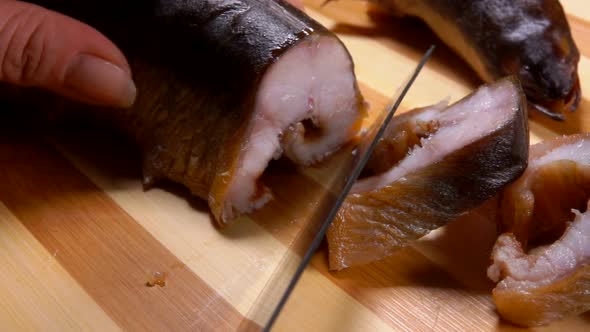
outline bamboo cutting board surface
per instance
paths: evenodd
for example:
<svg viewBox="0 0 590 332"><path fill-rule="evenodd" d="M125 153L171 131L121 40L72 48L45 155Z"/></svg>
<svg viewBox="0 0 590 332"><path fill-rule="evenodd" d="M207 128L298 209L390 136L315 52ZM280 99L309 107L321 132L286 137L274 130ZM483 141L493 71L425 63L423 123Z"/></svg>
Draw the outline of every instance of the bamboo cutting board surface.
<svg viewBox="0 0 590 332"><path fill-rule="evenodd" d="M251 311L260 292L292 240L289 227L282 229L245 217L229 231L219 232L210 222L205 204L176 186L164 186L143 192L132 149L94 132L86 132L80 136L57 135L41 136L4 122L0 142L0 310L0 331L91 331L185 331L233 330L261 323ZM488 212L482 210L431 234L415 245L377 263L336 273L328 273L325 247L316 254L276 324L276 331L488 331L517 329L498 319L490 294L493 285L484 277L494 225L487 222ZM398 21L367 14L367 4L361 1L340 0L322 7L323 0L306 0L307 12L339 35L353 56L363 92L374 110L381 109L430 44L437 43L438 48L403 103L401 111L434 103L447 97L454 101L466 95L480 84L474 73L455 55L437 41L424 25L411 20ZM535 117L530 122L532 143L557 135L590 130L590 7L585 0L563 0L574 36L582 55L579 68L584 100L577 112L564 124ZM586 313L536 330L590 330L590 315ZM153 286L160 276L165 284Z"/></svg>

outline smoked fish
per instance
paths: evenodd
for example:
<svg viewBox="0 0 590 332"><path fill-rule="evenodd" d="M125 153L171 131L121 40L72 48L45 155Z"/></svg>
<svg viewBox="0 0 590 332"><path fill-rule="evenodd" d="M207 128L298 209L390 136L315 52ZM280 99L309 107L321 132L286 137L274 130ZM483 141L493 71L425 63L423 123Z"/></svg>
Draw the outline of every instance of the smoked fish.
<svg viewBox="0 0 590 332"><path fill-rule="evenodd" d="M215 220L222 226L262 206L273 196L259 179L271 160L285 156L298 165L310 165L322 160L356 136L365 113L365 104L355 77L353 60L342 42L332 33L297 8L282 0L182 0L130 1L34 0L28 1L78 19L95 27L119 46L128 59L138 91L135 106L125 109L102 109L93 113L102 114L136 142L143 152L143 181L148 187L162 179L175 181L189 188L193 194L207 201Z"/></svg>
<svg viewBox="0 0 590 332"><path fill-rule="evenodd" d="M441 227L480 205L495 195L505 186L518 178L527 166L529 139L525 97L517 80L512 76L484 86L446 108L444 103L411 111L393 118L384 137L379 142L369 164L387 165L387 170L373 168L369 171L377 172L359 180L343 204L327 233L330 269L337 270L378 260L387 256L437 228ZM389 158L392 150L395 158Z"/></svg>

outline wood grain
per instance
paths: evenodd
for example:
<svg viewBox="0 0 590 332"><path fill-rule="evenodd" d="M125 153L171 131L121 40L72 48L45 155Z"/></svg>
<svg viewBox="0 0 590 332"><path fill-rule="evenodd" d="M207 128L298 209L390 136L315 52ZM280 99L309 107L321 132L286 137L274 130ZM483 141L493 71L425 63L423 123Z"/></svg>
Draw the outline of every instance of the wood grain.
<svg viewBox="0 0 590 332"><path fill-rule="evenodd" d="M164 247L92 183L74 168L63 158L52 152L49 146L23 142L0 145L0 163L11 166L0 171L0 199L40 243L50 252L56 253L56 259L118 325L127 330L190 331L194 329L221 330L236 328L243 318L238 312ZM162 272L167 274L165 287L147 287L147 283L154 272Z"/></svg>
<svg viewBox="0 0 590 332"><path fill-rule="evenodd" d="M0 266L0 320L3 331L34 331L42 330L65 331L120 331L118 327L56 260L59 251L49 252L34 238L22 224L4 205L0 203Z"/></svg>
<svg viewBox="0 0 590 332"><path fill-rule="evenodd" d="M297 262L301 248L292 247L301 231L301 224L284 222L297 214L297 206L291 198L312 185L307 182L279 189L275 203L284 214L244 217L227 230L218 230L211 221L205 204L179 186L165 184L144 192L134 147L123 144L119 137L99 128L97 132L82 126L70 133L49 133L24 139L20 128L6 131L13 125L6 121L0 124L0 265L0 330L131 330L228 330L257 328L272 307L260 298L282 263ZM334 273L328 271L325 246L317 252L277 322L276 331L492 331L517 329L499 319L489 293L493 285L484 274L495 233L487 210L478 211L419 240L415 245L373 264ZM371 117L385 106L389 98L409 74L427 47L438 42L438 48L405 100L400 112L437 102L447 97L454 102L482 83L458 56L444 46L423 23L394 20L380 12L368 12L368 2L341 0L322 6L323 0L305 0L308 13L338 34L353 56L362 92L371 105ZM584 96L580 109L562 124L534 116L530 122L532 143L557 135L590 130L590 94L589 29L590 13L586 0L563 0L582 57L579 70ZM584 331L590 329L590 314L583 314L534 330L545 331ZM167 272L165 287L145 285L153 272Z"/></svg>
<svg viewBox="0 0 590 332"><path fill-rule="evenodd" d="M264 322L263 314L273 308L263 308L262 313L252 307L259 304L257 298L279 262L288 254L288 244L293 240L282 231L273 230L271 225L260 225L246 217L238 221L235 226L222 233L213 227L208 215L197 209L199 205L174 187L162 189L158 188L143 192L138 175L134 170L135 163L124 159L128 151L116 146L114 141L108 140L100 144L92 143L93 131L87 137L80 132L76 134L79 145L71 142L59 142L59 150L80 169L125 211L164 245L241 313L251 320L260 324ZM297 331L303 328L310 330L327 330L341 319L337 316L327 317L320 311L309 310L315 306L331 312L338 312L343 309L349 311L347 325L355 330L382 331L387 329L387 325L372 311L316 270L312 268L305 273L296 293L290 301L294 306L284 312L277 324L277 330ZM297 303L307 303L303 307ZM86 152L80 148L86 146ZM134 180L130 174L136 174ZM294 325L292 321L301 321Z"/></svg>

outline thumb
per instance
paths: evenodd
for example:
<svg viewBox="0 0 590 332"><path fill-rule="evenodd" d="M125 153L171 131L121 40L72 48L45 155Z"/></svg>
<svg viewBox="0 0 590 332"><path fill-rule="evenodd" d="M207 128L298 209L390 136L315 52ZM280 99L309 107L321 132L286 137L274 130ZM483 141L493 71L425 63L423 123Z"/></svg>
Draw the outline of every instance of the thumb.
<svg viewBox="0 0 590 332"><path fill-rule="evenodd" d="M118 48L99 32L83 23L63 15L32 4L11 0L0 0L0 81L23 86L43 88L70 98L93 104L121 107L132 106L136 96L136 88L133 82L129 66L124 56Z"/></svg>

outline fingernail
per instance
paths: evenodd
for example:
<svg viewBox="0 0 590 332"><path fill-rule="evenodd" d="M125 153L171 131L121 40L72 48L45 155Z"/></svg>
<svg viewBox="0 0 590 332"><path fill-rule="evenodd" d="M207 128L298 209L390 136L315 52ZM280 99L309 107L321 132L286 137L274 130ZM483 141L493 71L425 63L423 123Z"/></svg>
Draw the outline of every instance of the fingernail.
<svg viewBox="0 0 590 332"><path fill-rule="evenodd" d="M67 69L64 83L66 87L76 92L81 98L98 103L119 107L129 107L134 103L137 92L136 87L128 71L98 57L85 54L80 54L70 63Z"/></svg>

